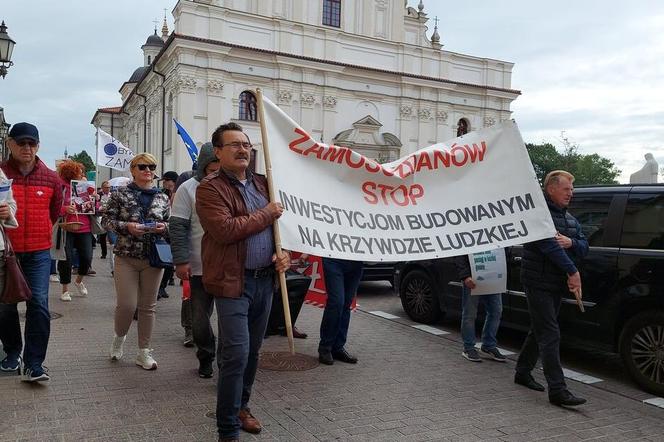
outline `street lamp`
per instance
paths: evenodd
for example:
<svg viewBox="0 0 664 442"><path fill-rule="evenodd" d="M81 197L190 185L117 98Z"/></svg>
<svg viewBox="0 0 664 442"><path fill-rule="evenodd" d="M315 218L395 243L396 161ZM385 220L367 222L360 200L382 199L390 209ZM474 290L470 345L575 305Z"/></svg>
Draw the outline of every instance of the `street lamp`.
<svg viewBox="0 0 664 442"><path fill-rule="evenodd" d="M15 43L7 33L7 27L3 20L0 26L0 76L5 77L7 73L7 69L13 65L11 58L13 50Z"/></svg>

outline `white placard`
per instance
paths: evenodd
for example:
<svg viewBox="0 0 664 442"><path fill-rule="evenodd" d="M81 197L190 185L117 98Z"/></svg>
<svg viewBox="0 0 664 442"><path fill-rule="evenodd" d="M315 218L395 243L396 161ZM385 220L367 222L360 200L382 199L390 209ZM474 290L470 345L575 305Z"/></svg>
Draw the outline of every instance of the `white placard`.
<svg viewBox="0 0 664 442"><path fill-rule="evenodd" d="M483 295L504 293L506 290L507 274L505 250L501 248L472 254L469 257L472 278L476 285L471 291L471 295Z"/></svg>

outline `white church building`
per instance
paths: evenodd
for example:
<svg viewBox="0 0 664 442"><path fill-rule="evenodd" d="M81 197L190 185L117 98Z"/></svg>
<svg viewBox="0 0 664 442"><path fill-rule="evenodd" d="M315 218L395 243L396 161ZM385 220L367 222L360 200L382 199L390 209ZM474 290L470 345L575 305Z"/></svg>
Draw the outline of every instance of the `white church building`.
<svg viewBox="0 0 664 442"><path fill-rule="evenodd" d="M444 51L437 28L427 37L429 19L421 0L416 7L408 6L405 0L178 0L173 10L175 30L169 35L165 20L161 38L155 30L142 47L145 61L120 88L122 105L97 109L91 124L111 134L136 152L149 152L157 157L161 171L172 170L180 172L190 169L192 162L173 124L173 117L179 121L199 146L208 140L216 127L230 120L241 124L258 150L258 170L262 169L261 140L253 90L259 88L317 140L349 147L381 162L390 161L426 146L510 118L510 105L521 93L510 86L513 63ZM108 179L110 169L100 168L99 179Z"/></svg>

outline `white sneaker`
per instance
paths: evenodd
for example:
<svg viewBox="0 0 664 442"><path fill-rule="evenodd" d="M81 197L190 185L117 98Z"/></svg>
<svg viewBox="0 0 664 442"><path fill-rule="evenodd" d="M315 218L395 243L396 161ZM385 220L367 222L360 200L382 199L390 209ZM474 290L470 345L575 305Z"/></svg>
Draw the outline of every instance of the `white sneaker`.
<svg viewBox="0 0 664 442"><path fill-rule="evenodd" d="M82 297L83 295L84 297L88 295L88 291L83 282L77 283L79 282L74 282L74 284L78 290Z"/></svg>
<svg viewBox="0 0 664 442"><path fill-rule="evenodd" d="M56 274L51 274L49 278L49 280L50 282L59 283L59 276Z"/></svg>
<svg viewBox="0 0 664 442"><path fill-rule="evenodd" d="M67 292L62 293L60 297L61 301L68 302L72 301L72 299L71 295L69 291L65 291Z"/></svg>
<svg viewBox="0 0 664 442"><path fill-rule="evenodd" d="M123 355L123 344L127 336L117 337L119 336L114 336L110 352L110 356L111 360L116 361L120 359Z"/></svg>
<svg viewBox="0 0 664 442"><path fill-rule="evenodd" d="M136 358L136 365L140 366L146 370L152 370L157 369L157 362L153 359L151 354L153 350L145 348L144 349L140 349Z"/></svg>

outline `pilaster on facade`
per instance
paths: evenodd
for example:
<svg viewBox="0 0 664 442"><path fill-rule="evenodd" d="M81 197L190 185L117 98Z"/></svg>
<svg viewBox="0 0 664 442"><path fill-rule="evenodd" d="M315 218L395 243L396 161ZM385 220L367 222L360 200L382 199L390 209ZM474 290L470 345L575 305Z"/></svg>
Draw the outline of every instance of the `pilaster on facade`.
<svg viewBox="0 0 664 442"><path fill-rule="evenodd" d="M300 95L300 102L302 107L305 108L312 108L316 102L316 97L314 93L308 92L302 92Z"/></svg>
<svg viewBox="0 0 664 442"><path fill-rule="evenodd" d="M223 92L224 86L224 85L222 80L212 79L208 79L207 84L207 91L209 95L216 96L221 96Z"/></svg>
<svg viewBox="0 0 664 442"><path fill-rule="evenodd" d="M412 106L408 104L401 104L399 107L399 118L403 120L409 120L413 117L414 113Z"/></svg>

